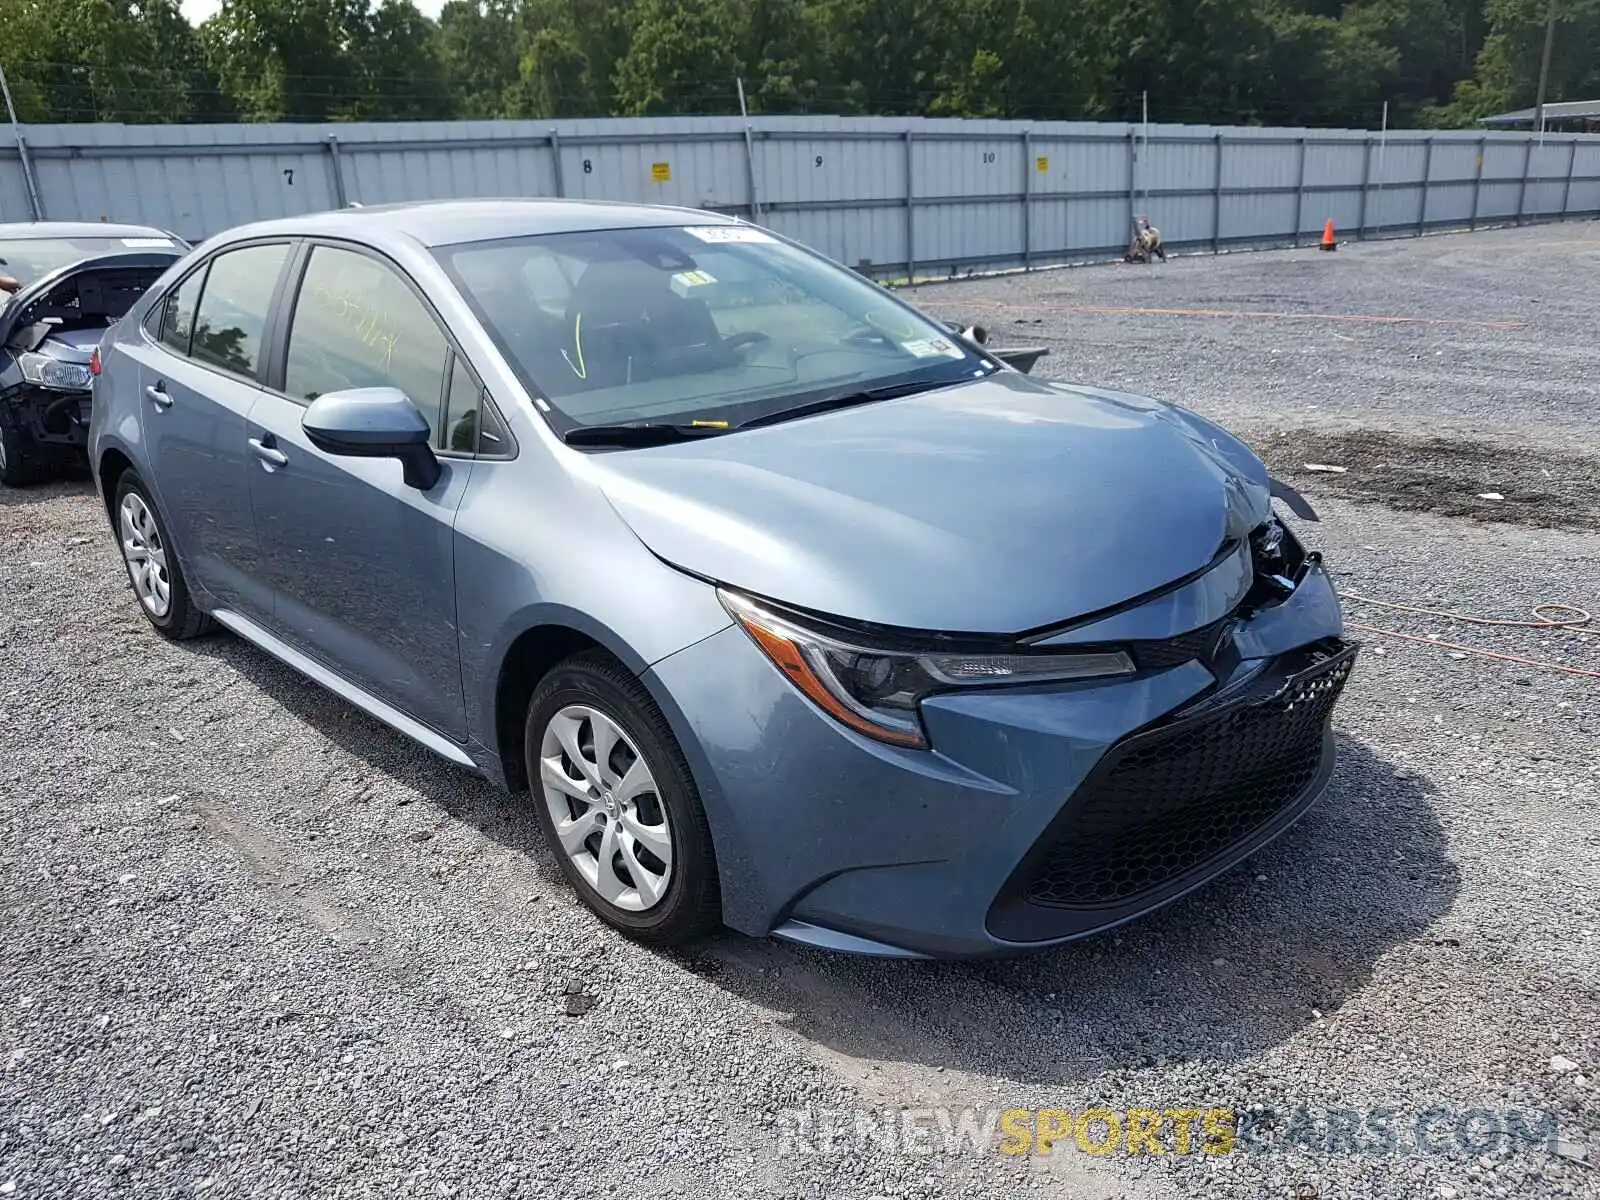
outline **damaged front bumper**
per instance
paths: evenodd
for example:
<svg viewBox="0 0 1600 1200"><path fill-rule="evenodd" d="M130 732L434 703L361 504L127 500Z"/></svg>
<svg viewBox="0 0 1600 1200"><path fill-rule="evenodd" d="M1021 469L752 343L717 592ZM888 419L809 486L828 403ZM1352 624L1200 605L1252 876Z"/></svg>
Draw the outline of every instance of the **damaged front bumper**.
<svg viewBox="0 0 1600 1200"><path fill-rule="evenodd" d="M85 390L62 390L46 388L27 382L21 382L0 391L0 420L27 436L40 450L67 457L83 453L87 445L92 403L91 391Z"/></svg>
<svg viewBox="0 0 1600 1200"><path fill-rule="evenodd" d="M929 697L921 708L931 750L904 750L863 738L822 714L775 672L740 628L726 630L656 664L646 676L688 752L714 832L728 925L848 952L908 956L989 956L1040 949L1111 927L1162 906L1225 871L1286 829L1316 800L1333 767L1330 717L1356 653L1344 637L1337 599L1319 560L1307 555L1288 595L1256 610L1245 605L1173 637L1174 653L1129 677ZM1204 602L1192 590L1179 600L1197 617Z"/></svg>

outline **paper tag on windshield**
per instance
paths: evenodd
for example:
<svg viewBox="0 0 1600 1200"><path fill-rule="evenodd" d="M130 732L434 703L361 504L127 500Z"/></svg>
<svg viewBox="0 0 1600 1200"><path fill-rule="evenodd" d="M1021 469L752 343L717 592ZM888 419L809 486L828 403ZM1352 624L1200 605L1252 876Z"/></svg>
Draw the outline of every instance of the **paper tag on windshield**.
<svg viewBox="0 0 1600 1200"><path fill-rule="evenodd" d="M692 270L677 273L672 276L672 291L681 296L686 295L690 289L717 282L709 272L702 270Z"/></svg>
<svg viewBox="0 0 1600 1200"><path fill-rule="evenodd" d="M134 237L121 239L123 245L130 248L170 248L174 245L171 239L151 237Z"/></svg>
<svg viewBox="0 0 1600 1200"><path fill-rule="evenodd" d="M942 356L956 358L963 358L963 352L951 342L942 338L909 341L902 343L902 349L916 357L933 357Z"/></svg>
<svg viewBox="0 0 1600 1200"><path fill-rule="evenodd" d="M771 235L755 227L743 225L685 226L685 232L706 243L770 243L776 240Z"/></svg>

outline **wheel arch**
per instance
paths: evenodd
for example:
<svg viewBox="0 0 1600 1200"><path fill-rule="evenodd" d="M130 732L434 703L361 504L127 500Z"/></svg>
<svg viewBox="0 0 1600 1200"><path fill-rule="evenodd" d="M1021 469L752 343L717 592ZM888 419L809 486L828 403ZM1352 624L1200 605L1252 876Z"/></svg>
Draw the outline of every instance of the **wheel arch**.
<svg viewBox="0 0 1600 1200"><path fill-rule="evenodd" d="M104 451L95 465L95 474L103 505L108 519L114 519L115 492L118 482L127 471L135 469L132 459L119 448L113 446Z"/></svg>
<svg viewBox="0 0 1600 1200"><path fill-rule="evenodd" d="M492 689L486 689L485 702L489 705L490 719L485 722L508 788L515 793L527 789L526 769L522 759L524 728L528 703L540 680L562 661L585 651L599 649L610 655L629 673L640 678L678 735L679 727L671 707L645 677L650 664L622 635L583 611L563 605L543 604L527 608L507 622L500 643L505 647L490 660L497 664Z"/></svg>

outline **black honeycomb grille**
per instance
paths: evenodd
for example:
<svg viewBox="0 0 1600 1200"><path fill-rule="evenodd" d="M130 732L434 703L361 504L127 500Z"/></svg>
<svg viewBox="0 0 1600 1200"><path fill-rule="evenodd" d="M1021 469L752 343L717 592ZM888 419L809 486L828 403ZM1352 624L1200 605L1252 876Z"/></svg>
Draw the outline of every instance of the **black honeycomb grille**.
<svg viewBox="0 0 1600 1200"><path fill-rule="evenodd" d="M1299 799L1321 769L1325 725L1348 677L1354 654L1353 647L1309 668L1270 697L1132 737L1088 778L1072 799L1065 833L1048 848L1025 887L1026 898L1033 904L1057 908L1100 907L1122 903L1188 873L1249 836Z"/></svg>
<svg viewBox="0 0 1600 1200"><path fill-rule="evenodd" d="M1159 669L1178 665L1194 660L1209 661L1215 653L1219 639L1228 620L1224 618L1184 634L1162 640L1136 641L1129 643L1140 670Z"/></svg>

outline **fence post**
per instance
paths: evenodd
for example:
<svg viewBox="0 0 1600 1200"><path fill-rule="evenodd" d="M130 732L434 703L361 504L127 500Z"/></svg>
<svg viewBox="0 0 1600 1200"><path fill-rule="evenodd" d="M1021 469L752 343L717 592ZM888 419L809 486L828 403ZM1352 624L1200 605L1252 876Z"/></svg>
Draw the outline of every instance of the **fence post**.
<svg viewBox="0 0 1600 1200"><path fill-rule="evenodd" d="M1031 130L1025 128L1021 134L1023 185L1022 218L1022 254L1024 270L1031 270L1031 233L1033 157L1032 153Z"/></svg>
<svg viewBox="0 0 1600 1200"><path fill-rule="evenodd" d="M1128 135L1128 191L1127 195L1128 205L1128 232L1130 236L1135 222L1137 201L1136 196L1137 161L1137 132L1135 127L1130 124Z"/></svg>
<svg viewBox="0 0 1600 1200"><path fill-rule="evenodd" d="M1293 244L1296 249L1300 246L1303 223L1303 209L1307 151L1307 138L1302 136L1297 139L1298 145L1298 168L1293 236Z"/></svg>
<svg viewBox="0 0 1600 1200"><path fill-rule="evenodd" d="M1427 211L1431 173L1431 166L1436 136L1430 134L1425 145L1424 169L1422 174L1421 189L1421 196L1417 226L1417 236L1422 236L1425 231L1427 219Z"/></svg>
<svg viewBox="0 0 1600 1200"><path fill-rule="evenodd" d="M1214 255L1220 253L1221 233L1221 211L1223 172L1224 133L1218 132L1215 136L1215 163L1213 185L1213 215L1212 250Z"/></svg>
<svg viewBox="0 0 1600 1200"><path fill-rule="evenodd" d="M1518 226L1522 225L1525 208L1525 202L1534 141L1531 134L1525 144L1525 152L1515 222Z"/></svg>
<svg viewBox="0 0 1600 1200"><path fill-rule="evenodd" d="M905 232L908 286L913 285L916 265L915 250L915 200L914 177L914 132L908 128L904 133L904 162L906 178L905 203Z"/></svg>
<svg viewBox="0 0 1600 1200"><path fill-rule="evenodd" d="M1364 240L1367 219L1368 195L1370 186L1373 140L1369 135L1365 140L1364 160L1359 209L1357 240Z"/></svg>
<svg viewBox="0 0 1600 1200"><path fill-rule="evenodd" d="M1570 193L1575 170L1576 153L1578 148L1578 141L1575 137L1570 144L1569 164L1564 188L1561 212L1561 219L1564 221L1568 211L1570 199Z"/></svg>
<svg viewBox="0 0 1600 1200"><path fill-rule="evenodd" d="M328 155L330 182L337 207L342 209L348 207L347 191L343 174L340 145L337 135L328 135L325 140L325 145Z"/></svg>
<svg viewBox="0 0 1600 1200"><path fill-rule="evenodd" d="M555 127L550 127L549 136L553 166L553 179L557 198L565 198L566 194L564 178L563 156L559 134Z"/></svg>
<svg viewBox="0 0 1600 1200"><path fill-rule="evenodd" d="M1476 172L1474 186L1472 211L1469 223L1469 230L1475 230L1480 209L1481 192L1487 145L1487 135L1482 135L1480 139L1476 164Z"/></svg>
<svg viewBox="0 0 1600 1200"><path fill-rule="evenodd" d="M746 154L747 194L752 223L760 223L761 212L758 188L752 129L750 123L746 121L743 134Z"/></svg>
<svg viewBox="0 0 1600 1200"><path fill-rule="evenodd" d="M3 68L0 68L0 91L13 132L32 216L35 221L44 220L44 208L21 123L18 119L15 106Z"/></svg>

